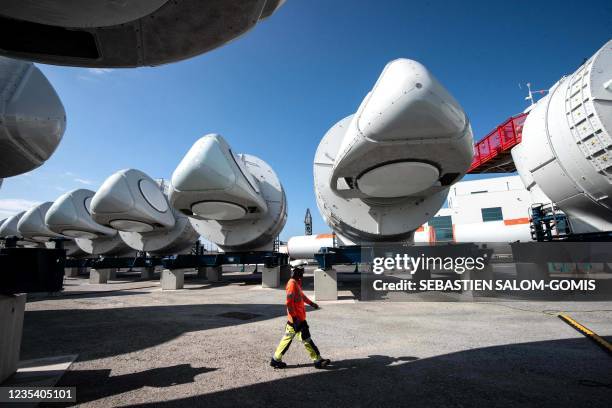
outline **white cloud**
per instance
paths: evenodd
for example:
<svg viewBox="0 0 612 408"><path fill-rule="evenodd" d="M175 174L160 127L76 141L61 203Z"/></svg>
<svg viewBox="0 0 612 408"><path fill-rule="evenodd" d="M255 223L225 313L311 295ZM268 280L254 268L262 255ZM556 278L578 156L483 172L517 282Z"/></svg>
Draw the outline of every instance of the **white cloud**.
<svg viewBox="0 0 612 408"><path fill-rule="evenodd" d="M78 183L90 186L96 184L94 181L87 179L77 177L73 179L75 180L74 181Z"/></svg>
<svg viewBox="0 0 612 408"><path fill-rule="evenodd" d="M40 204L40 202L36 201L21 199L0 199L0 220L7 218L22 211L28 210L34 206Z"/></svg>
<svg viewBox="0 0 612 408"><path fill-rule="evenodd" d="M95 75L102 75L107 74L113 71L112 69L108 68L88 68L88 72L89 72Z"/></svg>

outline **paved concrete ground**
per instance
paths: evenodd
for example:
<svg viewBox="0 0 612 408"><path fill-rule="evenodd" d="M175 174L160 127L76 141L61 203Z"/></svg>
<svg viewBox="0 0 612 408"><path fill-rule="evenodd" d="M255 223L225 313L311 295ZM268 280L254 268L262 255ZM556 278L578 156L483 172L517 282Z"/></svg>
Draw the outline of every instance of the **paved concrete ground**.
<svg viewBox="0 0 612 408"><path fill-rule="evenodd" d="M158 282L112 282L107 285L89 285L85 279L68 279L64 295L35 299L27 304L22 352L22 360L78 353L78 358L60 381L59 386L76 386L79 403L85 406L128 406L146 404L161 406L352 406L494 407L517 406L549 407L568 406L610 407L612 402L612 357L555 316L551 311L563 310L588 327L612 340L612 303L554 303L514 302L492 303L405 302L401 303L352 302L352 291L340 290L341 301L322 303L322 309L308 313L313 338L323 353L335 363L327 370L314 370L302 345L294 342L285 359L290 368L276 371L268 366L270 357L284 330L284 291L259 288L260 275L236 275L227 282L213 285L187 278L185 290L161 293ZM239 320L228 312L244 312L249 320ZM312 280L307 278L306 286L312 288Z"/></svg>

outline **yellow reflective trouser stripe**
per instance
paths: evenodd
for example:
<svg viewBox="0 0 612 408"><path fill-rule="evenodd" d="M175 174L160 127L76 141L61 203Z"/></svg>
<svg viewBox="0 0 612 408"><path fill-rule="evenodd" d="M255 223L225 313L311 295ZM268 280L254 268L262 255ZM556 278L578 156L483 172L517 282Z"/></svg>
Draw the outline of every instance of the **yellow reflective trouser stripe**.
<svg viewBox="0 0 612 408"><path fill-rule="evenodd" d="M281 339L278 345L274 354L274 360L280 361L288 349L291 343L296 335L297 333L298 338L304 345L310 357L313 361L317 361L320 357L316 349L313 345L310 339L303 340L300 332L296 333L294 329L291 325L287 324L285 330L285 334Z"/></svg>

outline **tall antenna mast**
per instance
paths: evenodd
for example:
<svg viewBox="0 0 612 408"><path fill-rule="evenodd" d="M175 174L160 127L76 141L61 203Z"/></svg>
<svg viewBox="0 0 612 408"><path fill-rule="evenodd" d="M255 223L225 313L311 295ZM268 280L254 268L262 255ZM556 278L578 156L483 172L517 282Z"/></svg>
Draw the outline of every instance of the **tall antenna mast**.
<svg viewBox="0 0 612 408"><path fill-rule="evenodd" d="M305 235L312 235L312 217L309 209L307 208L305 217L304 221L305 227Z"/></svg>

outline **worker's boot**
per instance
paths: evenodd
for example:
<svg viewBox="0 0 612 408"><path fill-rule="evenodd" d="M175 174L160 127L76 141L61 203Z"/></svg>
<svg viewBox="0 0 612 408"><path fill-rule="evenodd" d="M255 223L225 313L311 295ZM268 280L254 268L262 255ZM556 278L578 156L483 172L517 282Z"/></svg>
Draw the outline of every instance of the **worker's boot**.
<svg viewBox="0 0 612 408"><path fill-rule="evenodd" d="M287 367L287 364L281 361L277 360L276 361L273 357L270 362L270 366L275 368L282 369Z"/></svg>
<svg viewBox="0 0 612 408"><path fill-rule="evenodd" d="M321 369L326 367L332 362L328 359L319 359L314 363L314 367L318 369Z"/></svg>

